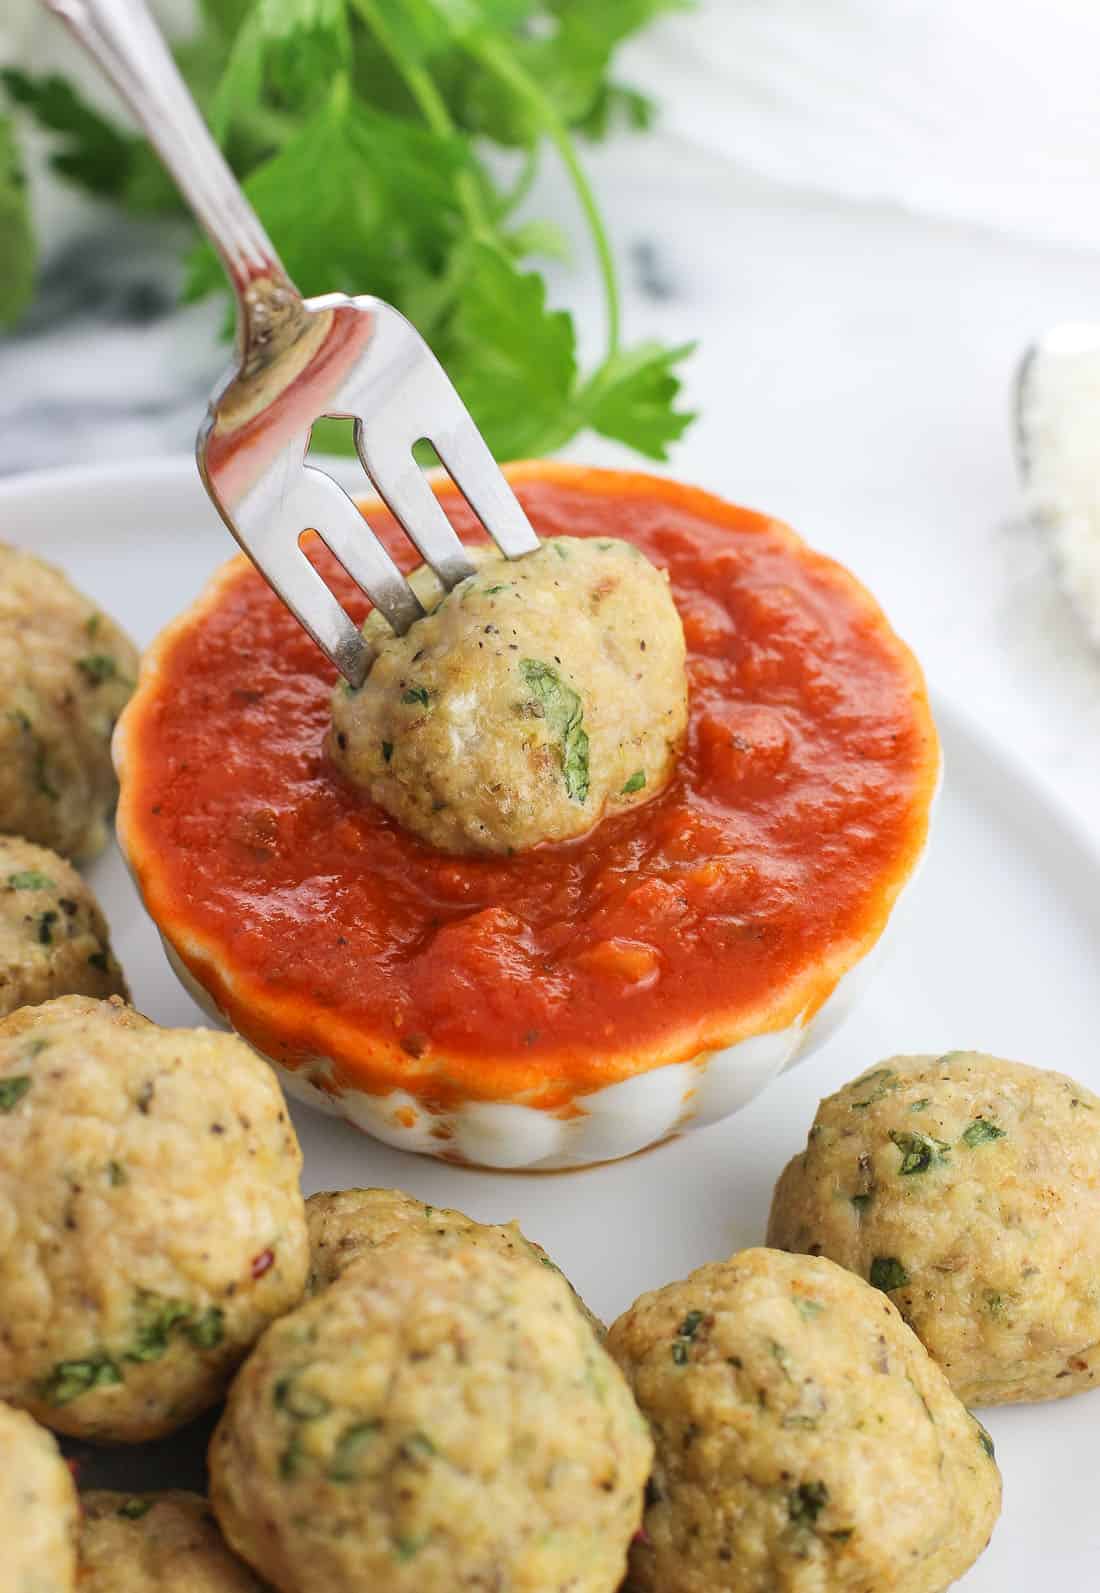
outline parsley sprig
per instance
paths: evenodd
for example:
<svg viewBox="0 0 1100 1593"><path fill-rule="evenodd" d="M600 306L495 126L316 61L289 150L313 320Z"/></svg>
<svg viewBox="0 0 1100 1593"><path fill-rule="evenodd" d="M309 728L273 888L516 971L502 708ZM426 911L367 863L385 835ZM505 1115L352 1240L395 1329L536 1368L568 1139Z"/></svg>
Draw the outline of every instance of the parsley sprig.
<svg viewBox="0 0 1100 1593"><path fill-rule="evenodd" d="M661 460L693 418L677 407L679 365L691 346L622 345L619 289L611 243L581 160L578 139L600 139L616 126L648 127L654 108L612 75L619 44L664 13L683 8L689 0L344 0L201 0L200 30L177 53L188 81L302 292L372 292L398 305L423 332L452 376L497 455L502 459L553 451L587 426ZM84 103L65 79L3 72L9 100L55 134L53 163L68 179L139 212L176 208L177 200L143 140L118 131ZM567 171L601 271L607 330L602 356L593 370L581 370L572 316L547 304L545 283L528 262L563 252L565 244L554 225L518 216L546 149L552 149ZM191 298L226 289L214 252L204 245L191 256L187 292ZM0 211L22 212L17 167L4 155L0 121ZM0 312L12 317L27 293L23 259L9 263L12 289ZM315 440L330 447L348 435L329 425ZM8 231L25 256L30 232Z"/></svg>

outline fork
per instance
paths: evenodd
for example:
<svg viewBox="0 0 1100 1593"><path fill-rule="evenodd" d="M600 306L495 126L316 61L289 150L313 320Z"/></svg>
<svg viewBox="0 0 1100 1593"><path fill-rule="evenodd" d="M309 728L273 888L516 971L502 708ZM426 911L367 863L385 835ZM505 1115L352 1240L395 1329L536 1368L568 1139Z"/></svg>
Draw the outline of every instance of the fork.
<svg viewBox="0 0 1100 1593"><path fill-rule="evenodd" d="M236 541L332 663L354 688L363 684L373 659L371 647L304 552L303 537L314 530L398 635L424 613L421 604L351 498L331 476L306 460L313 422L323 416L353 420L357 454L370 483L447 591L476 569L412 452L426 440L503 554L517 558L540 545L530 523L455 388L419 333L394 307L372 296L333 294L305 299L297 291L201 117L144 0L41 0L68 28L119 91L217 250L233 287L238 307L236 364L212 398L195 447L198 467L209 496Z"/></svg>

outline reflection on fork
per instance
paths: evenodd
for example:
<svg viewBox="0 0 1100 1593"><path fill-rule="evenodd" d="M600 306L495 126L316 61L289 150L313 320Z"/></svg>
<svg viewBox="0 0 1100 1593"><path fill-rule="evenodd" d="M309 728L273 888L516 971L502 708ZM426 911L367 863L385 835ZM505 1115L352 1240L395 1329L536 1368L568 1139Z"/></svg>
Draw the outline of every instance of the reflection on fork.
<svg viewBox="0 0 1100 1593"><path fill-rule="evenodd" d="M235 537L317 642L351 683L360 684L370 664L369 646L298 545L305 528L318 534L395 630L402 633L423 612L417 598L350 498L330 476L305 461L313 421L323 414L354 419L357 450L372 485L448 590L474 568L414 456L415 444L427 439L503 552L514 557L535 549L538 539L450 381L418 333L394 308L373 298L327 297L298 303L288 328L271 339L261 361L233 376L213 404L197 444L199 465L210 495Z"/></svg>

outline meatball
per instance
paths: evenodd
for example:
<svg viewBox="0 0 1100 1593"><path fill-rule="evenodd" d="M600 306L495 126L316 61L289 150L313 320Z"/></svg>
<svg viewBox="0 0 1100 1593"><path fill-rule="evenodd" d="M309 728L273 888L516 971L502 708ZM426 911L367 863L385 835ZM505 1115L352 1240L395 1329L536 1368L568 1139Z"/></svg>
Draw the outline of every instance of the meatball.
<svg viewBox="0 0 1100 1593"><path fill-rule="evenodd" d="M6 1593L73 1593L76 1575L77 1496L69 1468L62 1457L55 1439L24 1413L0 1403L0 1585Z"/></svg>
<svg viewBox="0 0 1100 1593"><path fill-rule="evenodd" d="M70 996L19 1011L0 1022L0 1394L59 1431L99 1440L134 1441L169 1433L218 1399L236 1366L269 1319L294 1306L302 1294L309 1259L303 1202L298 1185L301 1152L271 1070L238 1038L201 1030L162 1030L123 1004Z"/></svg>
<svg viewBox="0 0 1100 1593"><path fill-rule="evenodd" d="M80 1541L80 1593L262 1593L261 1585L250 1571L227 1547L205 1498L183 1491L138 1494L93 1490L82 1494L83 1520Z"/></svg>
<svg viewBox="0 0 1100 1593"><path fill-rule="evenodd" d="M455 1588L509 1588L514 1593L611 1593L621 1583L629 1542L638 1525L652 1449L646 1429L620 1374L578 1313L561 1275L520 1256L474 1245L399 1238L368 1252L332 1286L267 1330L234 1383L210 1449L212 1503L229 1543L282 1593L359 1593L450 1593Z"/></svg>
<svg viewBox="0 0 1100 1593"><path fill-rule="evenodd" d="M894 1057L821 1103L805 1149L784 1171L774 1192L768 1242L786 1249L825 1255L887 1291L967 1405L1052 1399L1096 1386L1100 1364L1100 1098L1066 1076L977 1053L960 1051L943 1055Z"/></svg>
<svg viewBox="0 0 1100 1593"><path fill-rule="evenodd" d="M70 584L60 571L26 552L0 544L0 830L19 834L78 860L91 858L103 848L108 836L107 822L117 799L117 783L109 753L112 730L137 681L138 652L116 624Z"/></svg>
<svg viewBox="0 0 1100 1593"><path fill-rule="evenodd" d="M398 821L440 850L458 853L507 853L586 832L607 812L620 811L658 795L673 773L687 721L685 640L666 577L628 542L561 537L516 561L480 551L477 571L445 596L431 572L419 571L413 584L429 612L398 638L373 614L366 629L378 652L364 686L358 692L337 688L328 748L340 769Z"/></svg>
<svg viewBox="0 0 1100 1593"><path fill-rule="evenodd" d="M829 1261L756 1248L698 1269L689 1278L643 1296L610 1329L607 1346L624 1370L655 1435L657 1453L642 1533L632 1549L628 1588L647 1593L941 1593L984 1549L1000 1507L1000 1479L989 1437L953 1394L943 1376L887 1298Z"/></svg>
<svg viewBox="0 0 1100 1593"><path fill-rule="evenodd" d="M481 1244L553 1269L556 1265L544 1250L524 1235L516 1222L500 1225L480 1224L459 1211L427 1205L395 1189L370 1188L315 1193L305 1202L310 1245L310 1272L307 1291L313 1294L328 1286L364 1253L389 1240L426 1238L440 1245ZM605 1333L604 1326L573 1289L574 1302L599 1337Z"/></svg>
<svg viewBox="0 0 1100 1593"><path fill-rule="evenodd" d="M397 1190L378 1188L315 1192L306 1201L306 1215L310 1246L310 1270L307 1289L312 1295L327 1287L363 1255L386 1241L405 1235L420 1238L429 1233L441 1240L466 1238L479 1226L470 1218L454 1210L429 1206Z"/></svg>
<svg viewBox="0 0 1100 1593"><path fill-rule="evenodd" d="M74 869L55 853L14 836L0 835L0 1019L24 1005L36 1005L58 995L79 994L103 998L128 994L124 976L111 951L107 925L95 896Z"/></svg>

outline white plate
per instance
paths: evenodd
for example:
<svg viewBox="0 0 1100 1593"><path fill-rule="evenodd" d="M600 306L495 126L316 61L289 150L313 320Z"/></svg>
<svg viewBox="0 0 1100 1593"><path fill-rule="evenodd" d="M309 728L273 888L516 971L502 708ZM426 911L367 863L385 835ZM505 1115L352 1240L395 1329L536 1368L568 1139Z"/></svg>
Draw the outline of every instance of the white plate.
<svg viewBox="0 0 1100 1593"><path fill-rule="evenodd" d="M544 1175L491 1174L454 1168L381 1147L338 1121L294 1109L306 1159L306 1190L369 1183L402 1187L435 1204L457 1206L484 1220L515 1218L554 1255L595 1310L611 1319L639 1293L762 1238L772 1185L785 1160L801 1146L819 1097L891 1052L973 1047L1066 1071L1100 1091L1100 853L1025 769L941 696L936 706L945 748L946 777L932 845L892 955L848 1025L814 1059L780 1079L737 1117L628 1161L581 1172ZM143 644L196 594L213 567L234 549L206 501L188 460L127 469L25 478L0 486L0 535L58 562ZM1100 1581L1100 1520L1094 1484L1099 1394L1054 1404L994 1411L987 1416L1005 1478L1005 1512L990 1549L961 1585L971 1593L1032 1593L1042 1580L1079 1591ZM164 1024L193 1024L199 1015L174 979L116 852L91 869L140 1010Z"/></svg>

